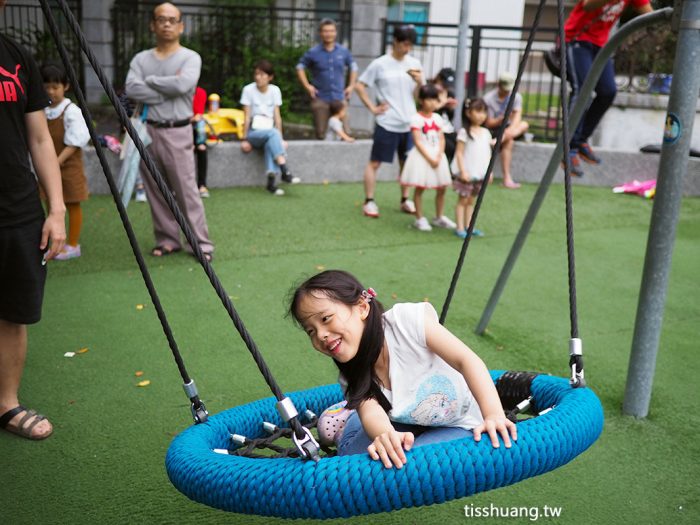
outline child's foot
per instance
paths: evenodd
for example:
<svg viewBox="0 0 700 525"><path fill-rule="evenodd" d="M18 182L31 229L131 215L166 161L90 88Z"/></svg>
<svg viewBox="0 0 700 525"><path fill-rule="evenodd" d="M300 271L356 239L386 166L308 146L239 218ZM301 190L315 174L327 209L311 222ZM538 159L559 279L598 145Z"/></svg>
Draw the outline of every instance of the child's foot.
<svg viewBox="0 0 700 525"><path fill-rule="evenodd" d="M199 193L201 198L209 198L210 196L210 194L208 188L205 186L200 186L199 189Z"/></svg>
<svg viewBox="0 0 700 525"><path fill-rule="evenodd" d="M401 211L408 214L415 214L416 210L415 205L413 201L409 199L407 199L400 203L400 211Z"/></svg>
<svg viewBox="0 0 700 525"><path fill-rule="evenodd" d="M63 250L56 255L55 258L57 260L66 260L81 257L81 249L80 245L73 246L66 244Z"/></svg>
<svg viewBox="0 0 700 525"><path fill-rule="evenodd" d="M455 235L461 239L466 239L467 235L468 237L468 232L465 230L463 230L455 229L454 232Z"/></svg>
<svg viewBox="0 0 700 525"><path fill-rule="evenodd" d="M478 229L473 229L472 234L475 237L482 237L486 234L484 232Z"/></svg>
<svg viewBox="0 0 700 525"><path fill-rule="evenodd" d="M449 229L455 229L457 224L447 217L443 215L444 216L436 217L431 221L432 226L439 227Z"/></svg>
<svg viewBox="0 0 700 525"><path fill-rule="evenodd" d="M353 410L349 410L345 408L347 402L343 401L327 408L320 416L317 423L317 428L320 444L326 446L337 445L341 438L347 421Z"/></svg>
<svg viewBox="0 0 700 525"><path fill-rule="evenodd" d="M420 231L428 232L433 230L432 229L432 228L428 221L426 217L421 217L415 221L413 226Z"/></svg>
<svg viewBox="0 0 700 525"><path fill-rule="evenodd" d="M511 180L507 181L502 184L506 189L517 189L521 187L521 184L518 183Z"/></svg>
<svg viewBox="0 0 700 525"><path fill-rule="evenodd" d="M138 202L147 202L147 199L145 191L143 187L139 188L137 188L135 194L135 201Z"/></svg>
<svg viewBox="0 0 700 525"><path fill-rule="evenodd" d="M379 218L379 210L378 206L374 200L368 200L363 206L363 214L368 217L375 218Z"/></svg>

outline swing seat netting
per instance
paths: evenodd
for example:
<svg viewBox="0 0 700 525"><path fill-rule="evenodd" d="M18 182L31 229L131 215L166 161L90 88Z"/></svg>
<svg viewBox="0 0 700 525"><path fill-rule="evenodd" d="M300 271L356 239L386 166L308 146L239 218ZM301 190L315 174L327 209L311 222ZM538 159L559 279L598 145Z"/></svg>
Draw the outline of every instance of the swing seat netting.
<svg viewBox="0 0 700 525"><path fill-rule="evenodd" d="M262 421L268 421L280 426L284 425L275 407L276 399L272 397L230 409L209 418L206 423L192 426L174 439L165 458L167 471L173 485L191 499L215 508L240 513L291 518L334 518L391 511L396 509L434 504L505 486L547 472L567 463L590 446L603 430L603 413L601 403L590 388L571 388L566 379L538 374L531 383L530 391L538 410L555 407L544 414L518 423L518 439L510 449L493 447L485 434L479 443L470 438L417 447L407 453L408 463L401 469L387 469L366 454L326 457L317 462L295 458L253 458L215 453L213 449L227 449L233 433L255 438L263 437ZM301 414L308 409L317 414L343 398L338 384L288 394ZM491 371L492 380L497 381L504 371Z"/></svg>

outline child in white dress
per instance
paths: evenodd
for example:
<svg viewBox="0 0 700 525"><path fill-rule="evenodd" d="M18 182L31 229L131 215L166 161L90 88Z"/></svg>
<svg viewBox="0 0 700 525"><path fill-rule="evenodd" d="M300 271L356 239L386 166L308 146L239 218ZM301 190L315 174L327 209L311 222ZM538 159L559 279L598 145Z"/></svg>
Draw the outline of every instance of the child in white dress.
<svg viewBox="0 0 700 525"><path fill-rule="evenodd" d="M470 223L474 207L474 196L478 194L482 186L491 159L493 140L488 129L482 126L487 116L487 107L482 98L470 100L465 100L462 111L462 121L464 126L458 133L455 157L452 164L452 171L456 177L453 186L459 198L456 208L456 224L455 233L461 240L467 237L467 229ZM485 235L481 230L473 229L473 235L479 237Z"/></svg>
<svg viewBox="0 0 700 525"><path fill-rule="evenodd" d="M418 93L419 105L419 112L411 118L411 132L415 146L408 154L401 176L401 185L414 187L414 199L416 211L416 218L414 226L421 231L431 231L432 227L424 215L422 203L422 194L427 189L436 189L436 217L432 220L432 225L452 229L456 224L444 215L444 205L445 191L452 181L447 160L444 152L445 144L443 129L444 124L442 118L434 112L440 104L438 90L434 84L426 84L420 88Z"/></svg>

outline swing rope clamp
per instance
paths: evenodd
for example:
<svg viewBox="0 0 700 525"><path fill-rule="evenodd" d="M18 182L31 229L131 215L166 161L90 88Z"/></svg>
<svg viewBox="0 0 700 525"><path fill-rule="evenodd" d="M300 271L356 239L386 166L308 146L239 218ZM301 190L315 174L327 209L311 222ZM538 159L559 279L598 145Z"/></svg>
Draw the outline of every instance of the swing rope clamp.
<svg viewBox="0 0 700 525"><path fill-rule="evenodd" d="M312 459L317 462L320 458L318 452L320 447L307 428L302 427L304 434L301 438L297 437L296 432L292 432L292 439L301 457L305 459ZM284 421L288 422L293 418L298 417L298 412L291 399L286 397L276 403L276 408Z"/></svg>
<svg viewBox="0 0 700 525"><path fill-rule="evenodd" d="M191 411L195 424L205 423L208 419L208 412L204 404L198 396L198 391L195 383L192 378L188 383L183 383L183 389L191 402Z"/></svg>
<svg viewBox="0 0 700 525"><path fill-rule="evenodd" d="M570 358L569 363L571 370L571 377L569 381L570 385L574 388L585 387L586 383L584 375L582 342L580 338L571 338L569 344L569 352Z"/></svg>

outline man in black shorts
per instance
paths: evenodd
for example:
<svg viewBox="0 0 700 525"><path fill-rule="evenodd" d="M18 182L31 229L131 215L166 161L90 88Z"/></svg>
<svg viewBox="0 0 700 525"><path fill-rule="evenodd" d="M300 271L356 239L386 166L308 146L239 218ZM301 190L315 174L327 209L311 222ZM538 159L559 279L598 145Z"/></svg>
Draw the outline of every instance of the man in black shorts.
<svg viewBox="0 0 700 525"><path fill-rule="evenodd" d="M65 209L62 193L60 170L43 109L50 104L37 67L29 52L0 33L0 152L0 428L30 439L44 439L52 433L52 426L46 418L19 405L18 392L27 352L27 325L38 322L40 318L46 272L45 261L51 259L62 250L66 237L64 221ZM37 182L30 168L29 154L39 180L47 195L49 213L46 219L40 201ZM0 10L4 7L6 0L0 0Z"/></svg>

